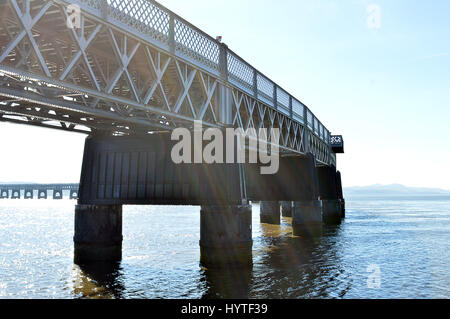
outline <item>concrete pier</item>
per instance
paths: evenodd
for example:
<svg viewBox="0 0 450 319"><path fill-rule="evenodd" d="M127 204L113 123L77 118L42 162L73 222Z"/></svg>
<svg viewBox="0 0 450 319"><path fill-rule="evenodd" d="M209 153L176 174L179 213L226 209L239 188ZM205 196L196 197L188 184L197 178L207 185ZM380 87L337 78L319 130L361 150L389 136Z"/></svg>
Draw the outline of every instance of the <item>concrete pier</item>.
<svg viewBox="0 0 450 319"><path fill-rule="evenodd" d="M45 189L39 189L38 192L38 199L47 199L47 190Z"/></svg>
<svg viewBox="0 0 450 319"><path fill-rule="evenodd" d="M76 205L75 210L75 233L74 237L75 251L75 263L81 264L86 262L99 261L117 261L122 259L122 205L105 206L87 205Z"/></svg>
<svg viewBox="0 0 450 319"><path fill-rule="evenodd" d="M76 190L70 190L70 199L77 199L78 197L78 191Z"/></svg>
<svg viewBox="0 0 450 319"><path fill-rule="evenodd" d="M281 204L282 216L285 217L292 217L293 202L291 201L282 201Z"/></svg>
<svg viewBox="0 0 450 319"><path fill-rule="evenodd" d="M201 253L200 262L207 268L217 268L244 267L252 265L252 214L251 205L221 205L219 206L201 206L201 212L200 235L200 249Z"/></svg>
<svg viewBox="0 0 450 319"><path fill-rule="evenodd" d="M322 201L322 205L323 223L330 225L336 225L341 223L341 211L340 200L338 195L337 186L336 168L333 166L324 166L320 167L317 167L317 172L319 183L319 188L320 198Z"/></svg>
<svg viewBox="0 0 450 319"><path fill-rule="evenodd" d="M313 200L311 201L296 201L293 203L292 220L293 235L295 236L310 237L308 238L322 236L322 205L320 200Z"/></svg>
<svg viewBox="0 0 450 319"><path fill-rule="evenodd" d="M11 199L20 199L21 193L20 189L13 189L11 193Z"/></svg>
<svg viewBox="0 0 450 319"><path fill-rule="evenodd" d="M260 204L260 219L261 223L280 225L281 222L280 217L280 202L276 201L261 201Z"/></svg>
<svg viewBox="0 0 450 319"><path fill-rule="evenodd" d="M343 220L346 216L345 200L346 199L342 199L340 200L341 212L341 218L343 218Z"/></svg>
<svg viewBox="0 0 450 319"><path fill-rule="evenodd" d="M9 198L9 190L0 189L0 199L5 199Z"/></svg>
<svg viewBox="0 0 450 319"><path fill-rule="evenodd" d="M24 192L24 199L33 199L33 189L25 189Z"/></svg>
<svg viewBox="0 0 450 319"><path fill-rule="evenodd" d="M280 158L280 169L276 174L268 175L260 174L260 164L233 164L219 163L206 165L193 162L176 164L171 157L171 150L174 143L168 133L140 136L111 136L102 134L89 136L86 140L75 218L75 260L79 262L120 260L122 243L122 205L192 205L201 206L200 250L201 254L200 262L207 268L245 267L252 264L252 224L250 200L260 201L260 223L279 225L281 220L280 206L283 202L283 216L293 215L293 233L298 236L315 237L322 233L322 205L318 195L327 195L324 200L337 200L336 194L328 196L326 192L320 193L318 172L314 155L309 153L304 156L286 156ZM330 179L326 170L323 185L327 187L333 184L336 191L335 175ZM332 211L333 203L325 202L325 211Z"/></svg>
<svg viewBox="0 0 450 319"><path fill-rule="evenodd" d="M53 199L63 199L63 190L61 189L54 189L53 192Z"/></svg>

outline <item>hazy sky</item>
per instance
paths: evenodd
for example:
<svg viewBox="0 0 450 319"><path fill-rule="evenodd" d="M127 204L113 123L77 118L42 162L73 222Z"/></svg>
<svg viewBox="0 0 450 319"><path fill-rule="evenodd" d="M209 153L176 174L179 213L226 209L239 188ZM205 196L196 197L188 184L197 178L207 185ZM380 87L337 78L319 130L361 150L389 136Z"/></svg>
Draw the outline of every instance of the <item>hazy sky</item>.
<svg viewBox="0 0 450 319"><path fill-rule="evenodd" d="M389 0L385 1L329 0L300 1L296 0L161 0L160 2L212 36L220 35L230 48L307 105L333 134L343 134L346 154L338 155L338 168L342 173L344 186L400 183L410 186L438 187L450 189L450 56L450 0L434 1ZM0 181L70 182L79 180L84 139L83 135L9 124L0 123L1 148L0 163ZM368 12L369 5L376 5L380 10L380 19Z"/></svg>

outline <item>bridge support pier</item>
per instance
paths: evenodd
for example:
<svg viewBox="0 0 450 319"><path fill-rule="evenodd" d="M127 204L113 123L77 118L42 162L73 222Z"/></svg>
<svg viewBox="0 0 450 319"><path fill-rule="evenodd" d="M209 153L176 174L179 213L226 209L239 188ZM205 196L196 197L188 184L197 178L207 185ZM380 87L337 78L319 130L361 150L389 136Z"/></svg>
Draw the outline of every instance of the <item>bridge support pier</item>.
<svg viewBox="0 0 450 319"><path fill-rule="evenodd" d="M260 219L261 223L280 225L280 202L278 201L261 201L260 204Z"/></svg>
<svg viewBox="0 0 450 319"><path fill-rule="evenodd" d="M24 199L33 199L33 189L25 189L24 192Z"/></svg>
<svg viewBox="0 0 450 319"><path fill-rule="evenodd" d="M78 192L77 190L71 189L70 192L70 199L78 199Z"/></svg>
<svg viewBox="0 0 450 319"><path fill-rule="evenodd" d="M322 206L323 222L328 225L337 225L341 223L341 203L338 195L337 186L337 177L336 168L332 166L317 167L317 173L319 181L319 186L320 198L322 201Z"/></svg>
<svg viewBox="0 0 450 319"><path fill-rule="evenodd" d="M201 263L207 267L214 268L236 266L246 266L252 263L251 208L246 198L243 168L241 164L217 164L205 165L192 162L176 164L171 155L175 143L169 134L162 133L153 135L116 137L105 135L93 135L86 139L80 183L78 205L76 209L75 250L76 260L83 261L120 259L122 236L122 205L192 205L201 206L201 234L200 239Z"/></svg>
<svg viewBox="0 0 450 319"><path fill-rule="evenodd" d="M285 217L292 217L293 202L291 201L283 201L281 202L282 216Z"/></svg>
<svg viewBox="0 0 450 319"><path fill-rule="evenodd" d="M341 201L337 199L333 200L322 200L322 206L323 222L328 225L337 225L341 223Z"/></svg>
<svg viewBox="0 0 450 319"><path fill-rule="evenodd" d="M54 189L53 192L53 198L54 200L58 200L63 199L63 190L61 189Z"/></svg>
<svg viewBox="0 0 450 319"><path fill-rule="evenodd" d="M201 264L208 268L237 267L244 267L252 265L252 215L251 205L227 205L209 206L201 206L200 240Z"/></svg>
<svg viewBox="0 0 450 319"><path fill-rule="evenodd" d="M76 205L75 210L75 230L74 241L75 247L74 251L75 253L74 257L75 263L80 264L96 261L119 261L122 257L122 205L104 205L100 206L94 205Z"/></svg>
<svg viewBox="0 0 450 319"><path fill-rule="evenodd" d="M345 218L346 216L345 200L346 199L340 199L340 206L341 214L341 218Z"/></svg>
<svg viewBox="0 0 450 319"><path fill-rule="evenodd" d="M322 217L322 204L320 200L313 200L309 201L294 201L293 206L292 217L292 221L293 235L296 236L308 237L309 238L318 237L322 235L322 226L323 222Z"/></svg>
<svg viewBox="0 0 450 319"><path fill-rule="evenodd" d="M283 204L283 216L289 216L289 208L291 208L293 234L299 236L312 237L319 236L322 232L322 220L321 203L319 199L319 184L316 166L316 161L313 154L308 153L304 156L284 156L280 157L280 163L278 173L271 175L261 175L258 170L258 166L246 165L246 181L248 198L251 200L266 200L260 202L261 212L261 222L275 223L274 220L276 217L276 223L280 224L280 202Z"/></svg>
<svg viewBox="0 0 450 319"><path fill-rule="evenodd" d="M20 199L21 193L20 189L12 189L11 195L11 199Z"/></svg>
<svg viewBox="0 0 450 319"><path fill-rule="evenodd" d="M38 189L38 199L47 199L47 189Z"/></svg>
<svg viewBox="0 0 450 319"><path fill-rule="evenodd" d="M9 197L9 190L7 189L0 189L0 199L8 199Z"/></svg>
<svg viewBox="0 0 450 319"><path fill-rule="evenodd" d="M336 180L337 194L340 201L340 206L341 218L345 218L345 200L343 196L342 186L341 175L340 171L337 171L336 174Z"/></svg>

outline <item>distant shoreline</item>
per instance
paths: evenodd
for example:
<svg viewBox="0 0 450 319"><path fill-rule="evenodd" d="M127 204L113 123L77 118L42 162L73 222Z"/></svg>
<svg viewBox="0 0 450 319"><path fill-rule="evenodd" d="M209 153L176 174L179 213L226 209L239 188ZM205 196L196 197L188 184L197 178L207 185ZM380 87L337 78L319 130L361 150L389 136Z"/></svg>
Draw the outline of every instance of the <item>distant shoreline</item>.
<svg viewBox="0 0 450 319"><path fill-rule="evenodd" d="M397 184L387 185L383 185L375 184L377 185L366 186L344 187L343 192L345 196L357 197L381 197L379 196L388 197L397 197L401 196L405 197L442 196L450 196L450 191L442 189L436 188L412 187L408 187L403 185Z"/></svg>

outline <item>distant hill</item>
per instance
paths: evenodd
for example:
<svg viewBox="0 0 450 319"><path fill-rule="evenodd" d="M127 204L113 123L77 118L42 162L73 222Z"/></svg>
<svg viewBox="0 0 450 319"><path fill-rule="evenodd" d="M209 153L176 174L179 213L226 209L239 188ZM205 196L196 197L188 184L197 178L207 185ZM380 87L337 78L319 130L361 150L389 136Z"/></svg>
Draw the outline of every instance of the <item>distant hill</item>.
<svg viewBox="0 0 450 319"><path fill-rule="evenodd" d="M406 196L441 195L446 195L450 196L450 191L436 188L409 187L400 184L384 185L377 184L375 185L367 186L345 187L343 190L345 196Z"/></svg>

